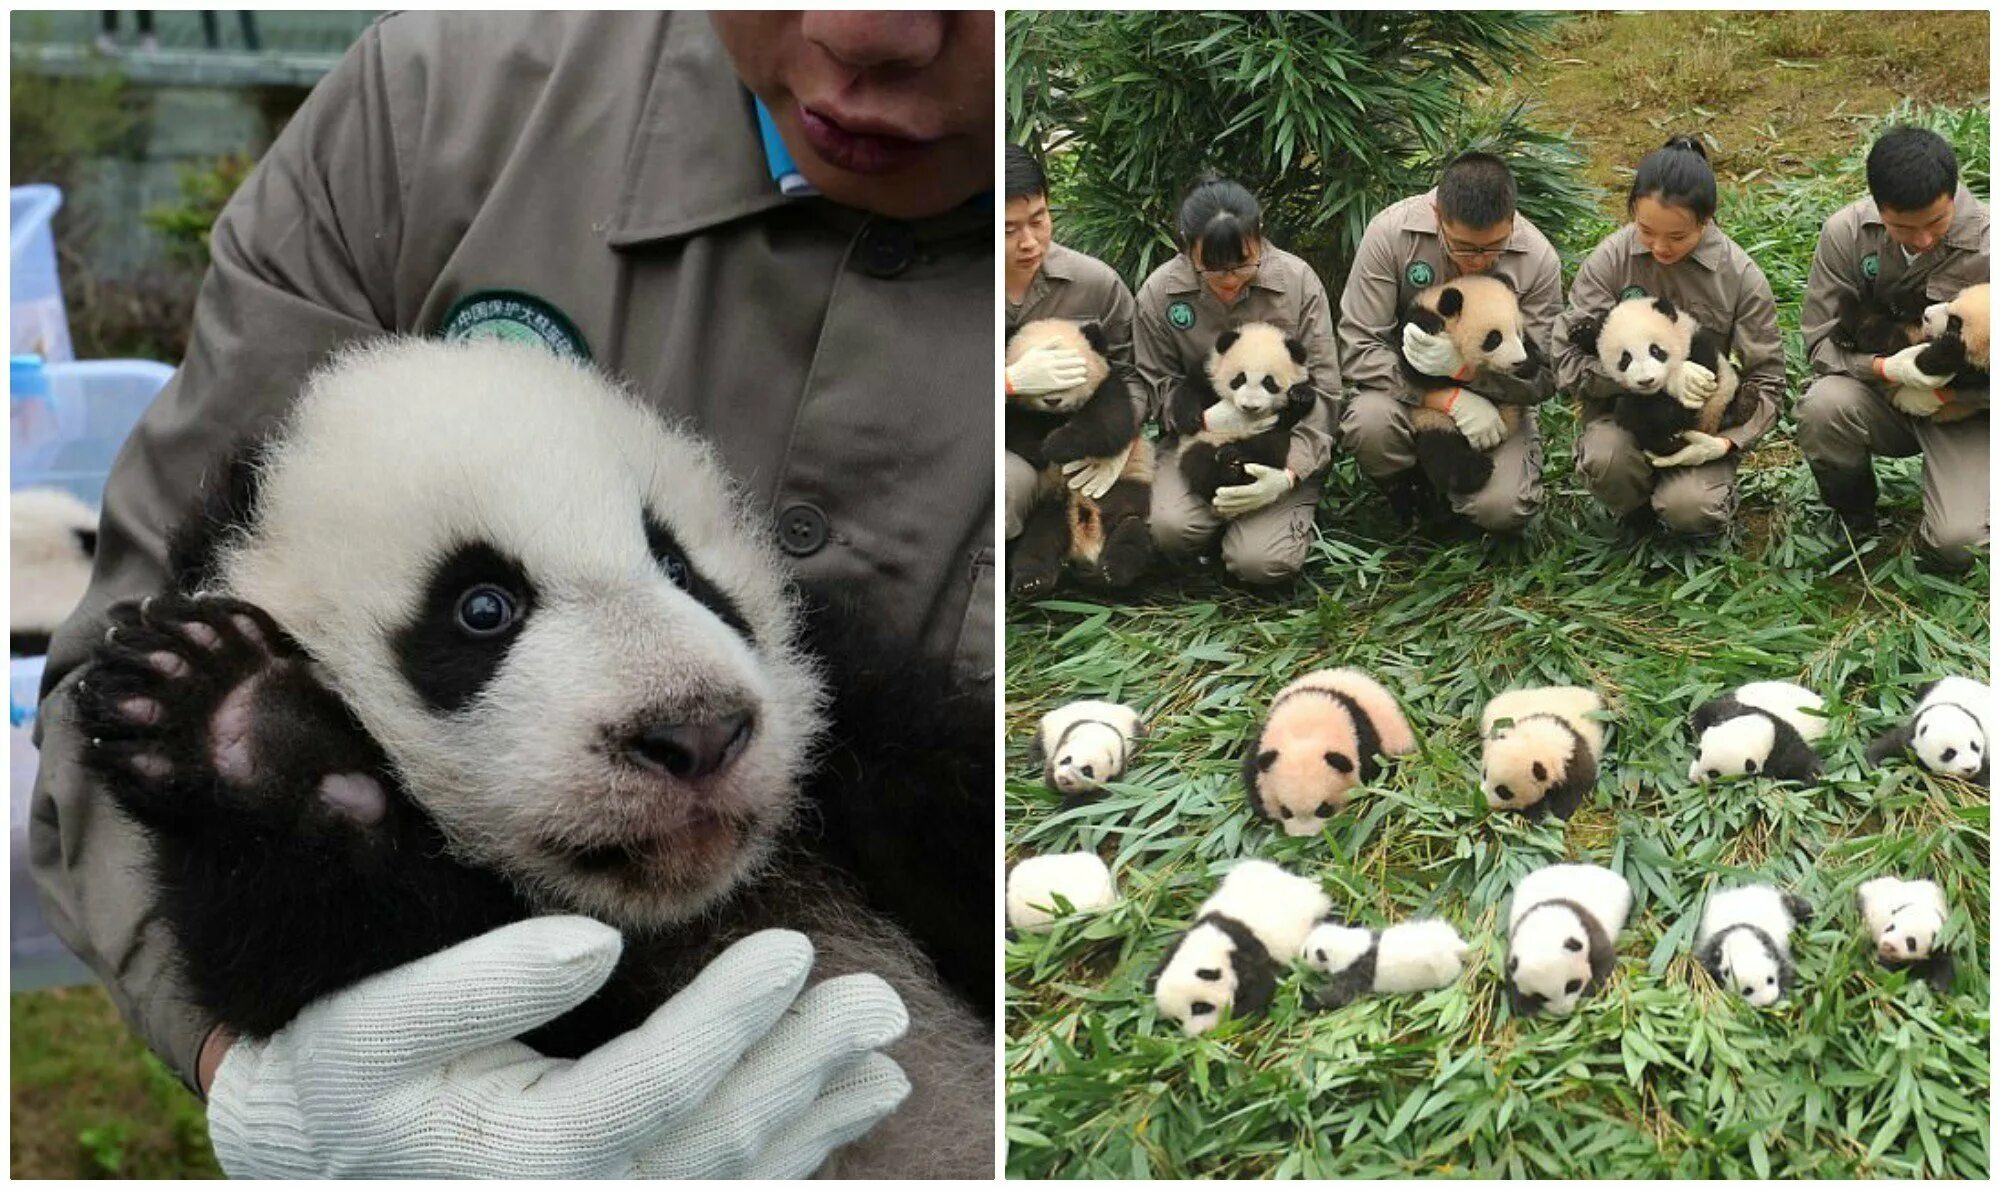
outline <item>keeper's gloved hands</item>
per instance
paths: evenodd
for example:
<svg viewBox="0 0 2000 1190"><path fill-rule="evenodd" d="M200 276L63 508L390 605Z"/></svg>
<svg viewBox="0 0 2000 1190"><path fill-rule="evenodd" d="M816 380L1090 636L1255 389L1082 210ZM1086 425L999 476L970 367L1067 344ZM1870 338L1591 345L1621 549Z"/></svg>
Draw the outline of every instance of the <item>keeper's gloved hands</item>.
<svg viewBox="0 0 2000 1190"><path fill-rule="evenodd" d="M1121 475L1134 446L1129 442L1124 449L1109 457L1077 459L1063 464L1062 469L1069 487L1092 499L1100 499L1113 487Z"/></svg>
<svg viewBox="0 0 2000 1190"><path fill-rule="evenodd" d="M1926 348L1926 344L1916 344L1892 355L1876 357L1876 371L1884 379L1897 386L1933 390L1946 387L1955 378L1951 375L1936 376L1924 372L1916 365L1916 359Z"/></svg>
<svg viewBox="0 0 2000 1190"><path fill-rule="evenodd" d="M1693 430L1683 431L1684 448L1670 455L1657 455L1650 452L1644 453L1655 468L1664 468L1701 465L1724 457L1731 447L1727 439Z"/></svg>
<svg viewBox="0 0 2000 1190"><path fill-rule="evenodd" d="M1913 417L1928 418L1936 414L1946 403L1943 394L1946 390L1921 387L1899 386L1892 394L1891 399L1894 406L1900 411Z"/></svg>
<svg viewBox="0 0 2000 1190"><path fill-rule="evenodd" d="M1719 383L1716 373L1703 365L1687 360L1669 376L1664 390L1686 409L1699 409L1716 394Z"/></svg>
<svg viewBox="0 0 2000 1190"><path fill-rule="evenodd" d="M1227 519L1232 519L1268 506L1289 491L1298 481L1289 470L1270 467L1255 463L1245 463L1245 471L1252 478L1249 484L1218 488L1213 499L1213 506L1217 514Z"/></svg>
<svg viewBox="0 0 2000 1190"><path fill-rule="evenodd" d="M1245 414L1229 401L1218 401L1204 409L1201 429L1210 432L1240 437L1254 436L1270 429L1276 424L1279 415L1275 412L1253 418Z"/></svg>
<svg viewBox="0 0 2000 1190"><path fill-rule="evenodd" d="M1463 388L1456 390L1447 411L1474 450L1487 451L1498 445L1506 436L1506 427L1496 406L1489 399Z"/></svg>
<svg viewBox="0 0 2000 1190"><path fill-rule="evenodd" d="M215 1074L207 1116L220 1165L233 1177L799 1177L817 1170L832 1149L859 1136L902 1101L910 1088L900 1069L878 1049L902 1035L908 1020L897 994L873 974L827 980L800 995L813 956L810 942L794 931L768 930L737 942L636 1028L577 1060L547 1059L512 1038L575 1007L606 981L622 949L618 932L587 917L557 916L520 921L374 977L316 1002L266 1041L235 1041Z"/></svg>
<svg viewBox="0 0 2000 1190"><path fill-rule="evenodd" d="M1082 356L1070 348L1051 343L1027 352L1014 364L1005 369L1006 391L1011 394L1035 395L1072 388L1084 383L1087 378L1087 364Z"/></svg>
<svg viewBox="0 0 2000 1190"><path fill-rule="evenodd" d="M1425 375L1454 379L1466 379L1460 373L1466 363L1448 336L1426 332L1413 323L1405 323L1403 330L1403 356L1416 371Z"/></svg>

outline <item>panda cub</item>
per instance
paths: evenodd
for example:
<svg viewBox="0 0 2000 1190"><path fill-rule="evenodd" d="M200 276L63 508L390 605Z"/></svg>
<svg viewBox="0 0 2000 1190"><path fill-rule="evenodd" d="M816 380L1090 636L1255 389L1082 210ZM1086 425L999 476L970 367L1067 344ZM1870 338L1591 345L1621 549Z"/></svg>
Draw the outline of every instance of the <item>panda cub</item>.
<svg viewBox="0 0 2000 1190"><path fill-rule="evenodd" d="M1991 687L1964 677L1950 676L1925 685L1920 691L1920 701L1907 723L1876 739L1867 750L1867 758L1874 766L1906 751L1914 755L1923 767L1934 773L1967 779L1985 787L1990 781L1990 728L1993 693Z"/></svg>
<svg viewBox="0 0 2000 1190"><path fill-rule="evenodd" d="M1948 913L1940 887L1929 880L1906 881L1889 875L1865 881L1856 891L1859 908L1881 964L1892 969L1910 969L1928 981L1939 992L1949 991L1954 976L1950 956L1938 946Z"/></svg>
<svg viewBox="0 0 2000 1190"><path fill-rule="evenodd" d="M1087 585L1109 589L1128 587L1142 575L1153 553L1148 523L1154 465L1154 447L1143 437L1123 377L1106 356L1106 343L1099 324L1048 318L1023 324L1009 341L1005 358L1010 366L1030 351L1053 345L1075 352L1086 361L1086 379L1075 388L1030 396L1009 396L1005 403L1004 434L1006 449L1038 469L1034 506L1010 554L1010 593L1016 598L1032 598L1053 590L1066 564L1071 574ZM1099 498L1071 489L1060 465L1080 459L1112 457L1127 451L1117 482Z"/></svg>
<svg viewBox="0 0 2000 1190"><path fill-rule="evenodd" d="M1812 906L1796 895L1769 885L1751 885L1711 893L1696 933L1695 958L1723 990L1740 993L1752 1006L1767 1007L1785 998L1795 981L1796 973L1788 940L1793 927L1813 920Z"/></svg>
<svg viewBox="0 0 2000 1190"><path fill-rule="evenodd" d="M1693 317L1664 298L1637 296L1620 302L1601 318L1582 318L1571 329L1572 343L1595 355L1611 379L1625 390L1613 403L1614 423L1631 433L1639 448L1654 455L1672 455L1685 447L1684 431L1696 430L1709 435L1746 423L1755 412L1755 396L1739 387L1740 377L1727 357L1722 336L1699 325ZM1668 381L1689 361L1708 369L1717 378L1717 390L1700 409L1689 410L1667 391Z"/></svg>
<svg viewBox="0 0 2000 1190"><path fill-rule="evenodd" d="M1698 783L1742 775L1803 782L1818 778L1822 764L1812 745L1825 736L1828 726L1823 698L1802 686L1782 681L1751 682L1730 693L1705 702L1694 711L1689 724L1697 740L1697 755L1689 767L1688 780Z"/></svg>
<svg viewBox="0 0 2000 1190"><path fill-rule="evenodd" d="M1469 947L1453 926L1441 920L1422 920L1402 923L1378 930L1344 925L1330 919L1317 925L1303 943L1303 956L1309 965L1333 977L1315 996L1322 1009L1339 1008L1366 993L1399 994L1431 990L1447 986L1460 978Z"/></svg>
<svg viewBox="0 0 2000 1190"><path fill-rule="evenodd" d="M1414 296L1401 325L1413 325L1430 334L1447 336L1465 362L1464 379L1475 380L1479 374L1505 373L1531 378L1544 364L1542 353L1527 332L1516 293L1499 278L1474 274L1425 289ZM1479 491L1490 480L1493 464L1489 453L1473 449L1448 412L1449 395L1456 382L1420 373L1401 355L1402 329L1399 324L1396 341L1404 378L1424 396L1411 413L1418 465L1435 488L1460 496ZM1522 415L1518 405L1496 404L1507 436L1513 435Z"/></svg>
<svg viewBox="0 0 2000 1190"><path fill-rule="evenodd" d="M1489 808L1516 810L1537 821L1551 812L1566 822L1596 784L1604 730L1597 718L1605 709L1601 696L1586 687L1560 686L1510 690L1491 699L1482 714L1482 789Z"/></svg>
<svg viewBox="0 0 2000 1190"><path fill-rule="evenodd" d="M1580 864L1561 864L1544 867L1525 876L1516 887L1509 909L1507 979L1512 1011L1522 1017L1545 1011L1560 1018L1571 1014L1582 997L1600 988L1612 971L1615 959L1614 943L1630 912L1632 894L1626 879L1603 867Z"/></svg>
<svg viewBox="0 0 2000 1190"><path fill-rule="evenodd" d="M1050 787L1076 800L1124 774L1134 744L1146 735L1146 727L1136 711L1120 704L1097 700L1083 700L1064 705L1043 715L1030 749L1030 761L1043 764L1045 781Z"/></svg>
<svg viewBox="0 0 2000 1190"><path fill-rule="evenodd" d="M1949 376L1952 389L1987 391L1990 387L1990 284L1981 283L1966 287L1949 300L1928 306L1922 315L1921 332L1928 345L1916 356L1915 365L1930 376ZM1949 423L1985 413L1985 407L1955 402L1939 408L1931 417L1934 422Z"/></svg>
<svg viewBox="0 0 2000 1190"><path fill-rule="evenodd" d="M1251 810L1259 817L1278 821L1285 834L1298 837L1319 834L1324 820L1345 807L1354 788L1372 782L1381 772L1380 758L1404 755L1416 751L1415 736L1392 694L1376 680L1358 670L1343 668L1311 672L1286 686L1273 701L1258 735L1245 750L1242 773Z"/></svg>
<svg viewBox="0 0 2000 1190"><path fill-rule="evenodd" d="M1311 411L1319 396L1312 383L1304 344L1269 323L1253 322L1222 333L1214 343L1200 379L1190 377L1171 397L1166 422L1170 431L1186 438L1178 460L1187 488L1208 503L1218 489L1250 483L1247 463L1282 469L1289 454L1291 430ZM1249 436L1203 429L1204 410L1222 400L1249 420L1276 415L1277 421L1269 428Z"/></svg>
<svg viewBox="0 0 2000 1190"><path fill-rule="evenodd" d="M1117 902L1117 890L1110 870L1096 853L1086 851L1028 857L1017 863L1008 875L1006 890L1007 919L1010 928L1029 933L1049 930L1058 918L1056 896L1068 902L1074 914L1094 913Z"/></svg>
<svg viewBox="0 0 2000 1190"><path fill-rule="evenodd" d="M1196 1036L1219 1024L1225 1009L1238 1018L1263 1012L1269 1005L1284 967L1299 953L1307 936L1332 905L1316 881L1290 874L1267 861L1251 860L1240 863L1225 876L1217 891L1197 908L1195 924L1174 943L1148 982L1159 1014L1180 1024L1186 1036Z"/></svg>
<svg viewBox="0 0 2000 1190"><path fill-rule="evenodd" d="M47 654L50 637L78 606L88 585L95 556L98 517L95 511L67 491L50 488L26 488L10 493L10 656L39 656Z"/></svg>
<svg viewBox="0 0 2000 1190"><path fill-rule="evenodd" d="M389 339L347 348L314 375L274 438L241 451L170 548L171 591L111 608L111 626L74 691L87 764L150 838L157 913L175 937L198 1006L247 1036L269 1036L313 999L516 919L551 912L588 914L621 929L624 952L601 992L521 1040L550 1056L577 1057L636 1026L734 940L767 926L800 929L815 943L814 978L871 970L895 986L910 1014L908 1034L891 1050L917 1092L828 1169L970 1177L991 1173L991 1040L906 937L811 851L795 825L829 702L815 662L802 651L803 612L768 531L704 443L672 427L587 367L520 344ZM824 807L893 790L864 735L843 738L865 773L814 776ZM958 747L945 757L906 756L932 797L957 797L945 762L969 763Z"/></svg>

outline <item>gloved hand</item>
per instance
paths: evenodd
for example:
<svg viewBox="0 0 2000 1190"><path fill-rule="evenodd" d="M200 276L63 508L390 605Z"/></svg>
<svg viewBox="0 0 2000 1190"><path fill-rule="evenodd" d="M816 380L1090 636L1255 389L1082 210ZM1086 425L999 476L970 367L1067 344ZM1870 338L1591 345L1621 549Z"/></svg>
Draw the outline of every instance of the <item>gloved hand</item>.
<svg viewBox="0 0 2000 1190"><path fill-rule="evenodd" d="M900 1103L910 1088L897 1065L875 1051L902 1034L908 1019L896 993L872 974L830 979L799 995L812 960L811 943L799 933L769 929L734 944L637 1028L577 1060L546 1059L513 1038L586 1000L612 972L623 944L616 930L588 918L559 915L518 922L371 978L313 1004L266 1041L237 1040L216 1071L207 1114L217 1159L233 1177L797 1177L816 1170L832 1149L860 1135Z"/></svg>
<svg viewBox="0 0 2000 1190"><path fill-rule="evenodd" d="M1202 420L1202 429L1210 432L1238 437L1254 436L1272 428L1279 418L1276 412L1253 418L1249 417L1229 401L1218 401L1204 409Z"/></svg>
<svg viewBox="0 0 2000 1190"><path fill-rule="evenodd" d="M1447 412L1474 450L1487 451L1498 445L1506 437L1506 427L1496 406L1488 399L1474 392L1462 388L1457 390Z"/></svg>
<svg viewBox="0 0 2000 1190"><path fill-rule="evenodd" d="M1232 519L1268 506L1289 491L1298 482L1288 469L1273 468L1255 463L1245 463L1245 470L1252 477L1249 484L1218 488L1213 499L1213 506L1217 514L1227 519Z"/></svg>
<svg viewBox="0 0 2000 1190"><path fill-rule="evenodd" d="M1664 390L1686 409L1700 409L1716 393L1719 382L1716 373L1704 366L1689 360L1682 363L1668 379Z"/></svg>
<svg viewBox="0 0 2000 1190"><path fill-rule="evenodd" d="M1117 482L1133 449L1133 444L1128 443L1125 448L1111 456L1073 460L1062 465L1062 471L1070 488L1094 500L1102 498Z"/></svg>
<svg viewBox="0 0 2000 1190"><path fill-rule="evenodd" d="M1466 363L1448 336L1426 332L1413 323L1406 323L1403 329L1403 353L1406 360L1415 370L1425 375L1455 379L1466 379L1459 375Z"/></svg>
<svg viewBox="0 0 2000 1190"><path fill-rule="evenodd" d="M1721 458L1729 452L1730 444L1727 439L1693 430L1683 431L1684 447L1671 455L1658 455L1645 451L1654 468L1663 468L1701 465Z"/></svg>
<svg viewBox="0 0 2000 1190"><path fill-rule="evenodd" d="M1072 388L1084 383L1087 377L1087 365L1082 356L1070 348L1051 343L1027 352L1004 372L1008 393L1023 395L1035 395Z"/></svg>
<svg viewBox="0 0 2000 1190"><path fill-rule="evenodd" d="M1891 401L1898 410L1913 417L1928 418L1937 413L1946 403L1936 388L1900 386L1892 392Z"/></svg>
<svg viewBox="0 0 2000 1190"><path fill-rule="evenodd" d="M1915 360L1926 348L1926 344L1916 344L1893 355L1877 358L1877 371L1884 379L1897 386L1927 389L1936 389L1946 387L1954 377L1950 375L1936 376L1920 371Z"/></svg>

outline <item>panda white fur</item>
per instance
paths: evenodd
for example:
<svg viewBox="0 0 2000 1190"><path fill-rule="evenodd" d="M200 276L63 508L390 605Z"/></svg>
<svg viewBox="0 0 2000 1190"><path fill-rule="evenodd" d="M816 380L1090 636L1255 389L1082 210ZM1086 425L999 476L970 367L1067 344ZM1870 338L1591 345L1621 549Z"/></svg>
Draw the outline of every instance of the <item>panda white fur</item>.
<svg viewBox="0 0 2000 1190"><path fill-rule="evenodd" d="M1926 770L1987 785L1990 781L1990 728L1993 700L1992 687L1963 677L1951 676L1923 686L1918 704L1907 723L1873 741L1866 753L1870 763L1878 765L1890 757L1909 751Z"/></svg>
<svg viewBox="0 0 2000 1190"><path fill-rule="evenodd" d="M1320 1007L1330 1009L1343 1006L1365 993L1398 994L1425 991L1446 986L1460 979L1469 946L1450 923L1439 920L1422 920L1400 923L1379 930L1349 926L1328 919L1315 927L1302 945L1302 957L1311 966L1332 977L1315 995Z"/></svg>
<svg viewBox="0 0 2000 1190"><path fill-rule="evenodd" d="M1166 422L1170 431L1183 437L1178 463L1189 490L1205 501L1212 501L1216 489L1248 483L1247 463L1283 469L1290 450L1291 431L1311 410L1319 397L1311 381L1307 352L1302 342L1270 323L1254 322L1223 332L1214 342L1200 378L1191 377L1171 396ZM1218 400L1227 402L1248 419L1276 416L1273 426L1253 435L1206 430L1202 418L1207 408Z"/></svg>
<svg viewBox="0 0 2000 1190"><path fill-rule="evenodd" d="M1545 1011L1558 1018L1569 1015L1583 997L1600 988L1614 967L1616 938L1630 911L1632 895L1626 879L1603 867L1581 864L1560 864L1543 867L1523 877L1515 889L1509 910L1507 981L1513 1013L1523 1017Z"/></svg>
<svg viewBox="0 0 2000 1190"><path fill-rule="evenodd" d="M1195 1036L1219 1024L1225 1010L1240 1018L1266 1010L1283 969L1299 953L1307 935L1330 908L1330 900L1315 880L1290 874L1268 861L1248 860L1229 870L1215 893L1198 907L1194 925L1175 942L1149 982L1159 1015L1180 1024L1186 1036Z"/></svg>
<svg viewBox="0 0 2000 1190"><path fill-rule="evenodd" d="M77 607L88 585L95 554L98 513L66 490L48 488L25 488L10 494L10 655L38 656L47 654L49 638Z"/></svg>
<svg viewBox="0 0 2000 1190"><path fill-rule="evenodd" d="M1812 745L1825 736L1828 726L1824 700L1813 691L1787 681L1750 682L1728 694L1703 703L1693 713L1689 724L1697 739L1697 755L1689 767L1688 780L1698 783L1739 776L1758 776L1790 781L1812 781L1819 776L1822 764Z"/></svg>
<svg viewBox="0 0 2000 1190"><path fill-rule="evenodd" d="M1883 876L1866 881L1857 888L1857 902L1878 959L1885 967L1913 970L1941 992L1949 989L1953 974L1952 961L1939 942L1948 914L1941 888L1932 881Z"/></svg>
<svg viewBox="0 0 2000 1190"><path fill-rule="evenodd" d="M1042 717L1030 751L1030 760L1043 764L1047 785L1074 800L1124 775L1135 743L1146 735L1145 725L1136 711L1120 704L1099 700L1080 700L1052 710Z"/></svg>
<svg viewBox="0 0 2000 1190"><path fill-rule="evenodd" d="M1289 684L1274 698L1258 735L1245 749L1242 768L1248 805L1257 816L1276 821L1288 836L1318 835L1326 819L1345 806L1353 789L1373 781L1381 772L1380 757L1406 755L1416 750L1416 739L1393 695L1371 676L1353 668L1312 671Z"/></svg>
<svg viewBox="0 0 2000 1190"><path fill-rule="evenodd" d="M1603 727L1596 717L1605 709L1599 694L1584 687L1558 686L1511 690L1494 697L1482 712L1482 791L1490 808L1517 810L1536 820L1551 812L1566 822L1595 785L1603 744Z"/></svg>
<svg viewBox="0 0 2000 1190"><path fill-rule="evenodd" d="M1813 919L1813 910L1807 902L1791 892L1760 884L1712 892L1707 902L1695 938L1695 957L1725 992L1742 996L1751 1005L1766 1008L1787 996L1796 979L1789 940L1792 929Z"/></svg>
<svg viewBox="0 0 2000 1190"><path fill-rule="evenodd" d="M1691 314L1664 298L1638 296L1623 300L1600 318L1580 318L1571 328L1571 342L1595 354L1609 377L1625 391L1613 403L1614 422L1632 434L1640 449L1658 455L1672 455L1685 446L1684 431L1695 430L1711 435L1746 422L1755 410L1754 395L1740 389L1740 378L1727 356L1721 335L1700 326ZM1689 410L1665 390L1669 380L1689 361L1715 373L1717 390L1699 410Z"/></svg>
<svg viewBox="0 0 2000 1190"><path fill-rule="evenodd" d="M87 762L152 838L159 911L175 935L199 1006L243 1034L267 1035L314 997L531 912L584 912L621 928L626 947L609 984L585 1005L522 1039L547 1053L573 1057L633 1027L731 941L769 925L801 929L815 942L815 977L872 970L896 987L910 1013L910 1032L891 1050L917 1089L903 1108L837 1157L829 1169L961 1177L991 1174L991 1044L980 1021L940 985L926 958L789 833L826 705L815 663L800 651L800 608L768 533L704 444L664 423L588 368L518 344L387 340L348 349L312 378L276 439L240 454L172 550L176 591L119 607L76 696Z"/></svg>
<svg viewBox="0 0 2000 1190"><path fill-rule="evenodd" d="M1985 391L1990 388L1990 334L1991 328L1990 283L1980 283L1966 287L1951 299L1926 307L1920 324L1928 345L1916 358L1917 368L1930 375L1951 377L1950 388ZM1949 423L1986 413L1984 405L1953 403L1941 407L1932 417L1934 422Z"/></svg>
<svg viewBox="0 0 2000 1190"><path fill-rule="evenodd" d="M1427 333L1448 336L1464 363L1468 383L1482 374L1506 373L1528 378L1544 365L1544 356L1528 333L1516 293L1504 280L1475 273L1427 288L1414 296L1402 322L1415 325ZM1461 382L1422 374L1402 357L1402 325L1398 325L1395 343L1405 379L1423 395L1410 414L1418 466L1436 488L1462 495L1481 490L1490 479L1493 465L1489 454L1472 448L1444 406L1447 392ZM1497 404L1506 435L1514 434L1522 412L1517 405Z"/></svg>
<svg viewBox="0 0 2000 1190"><path fill-rule="evenodd" d="M1016 930L1035 932L1049 930L1058 918L1056 896L1066 900L1075 914L1097 912L1116 903L1117 893L1112 874L1101 858L1091 851L1028 857L1015 864L1007 879L1007 923Z"/></svg>

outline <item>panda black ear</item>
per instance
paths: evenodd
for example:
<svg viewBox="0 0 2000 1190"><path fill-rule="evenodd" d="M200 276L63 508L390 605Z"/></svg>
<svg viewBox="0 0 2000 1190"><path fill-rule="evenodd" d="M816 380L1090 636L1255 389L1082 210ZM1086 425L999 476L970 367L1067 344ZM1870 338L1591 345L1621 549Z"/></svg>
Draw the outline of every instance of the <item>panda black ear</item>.
<svg viewBox="0 0 2000 1190"><path fill-rule="evenodd" d="M1448 286L1439 293L1436 311L1447 318L1457 317L1464 309L1464 293L1455 286Z"/></svg>
<svg viewBox="0 0 2000 1190"><path fill-rule="evenodd" d="M1304 365L1307 360L1307 353L1303 343L1294 338L1288 337L1285 340L1285 345L1292 359L1295 364Z"/></svg>
<svg viewBox="0 0 2000 1190"><path fill-rule="evenodd" d="M1082 335L1096 353L1101 356L1108 356L1108 346L1101 325L1095 321L1086 322L1079 328Z"/></svg>
<svg viewBox="0 0 2000 1190"><path fill-rule="evenodd" d="M1215 341L1214 348L1215 353L1224 353L1231 349L1240 337L1240 332L1234 328L1223 332Z"/></svg>
<svg viewBox="0 0 2000 1190"><path fill-rule="evenodd" d="M85 555L94 557L96 551L98 534L96 529L75 529L74 532L80 549Z"/></svg>
<svg viewBox="0 0 2000 1190"><path fill-rule="evenodd" d="M1657 297L1652 301L1655 308L1665 319L1672 320L1677 319L1678 313L1674 305L1667 299L1663 297Z"/></svg>

